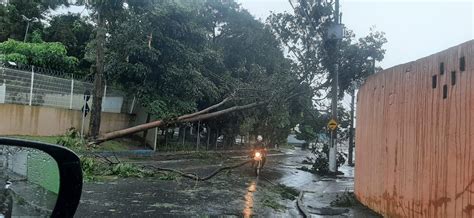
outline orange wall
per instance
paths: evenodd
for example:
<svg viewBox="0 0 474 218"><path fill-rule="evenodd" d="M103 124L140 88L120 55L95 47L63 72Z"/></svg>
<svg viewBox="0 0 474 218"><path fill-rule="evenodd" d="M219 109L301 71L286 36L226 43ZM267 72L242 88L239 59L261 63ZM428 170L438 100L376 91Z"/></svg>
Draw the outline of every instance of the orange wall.
<svg viewBox="0 0 474 218"><path fill-rule="evenodd" d="M12 104L0 104L0 135L21 135L44 136L50 136L64 134L67 128L74 127L80 131L82 121L81 116L81 111L58 108L38 106L32 106ZM101 132L106 132L125 128L129 127L130 119L130 115L115 113L107 113L103 112L102 115L101 128ZM88 129L90 115L89 114L85 120L85 129Z"/></svg>
<svg viewBox="0 0 474 218"><path fill-rule="evenodd" d="M385 70L370 77L359 91L357 105L355 192L360 201L381 214L391 217L474 217L474 39L460 45L421 59ZM459 60L461 56L465 56L466 68L465 72L460 72ZM456 85L451 84L451 71L456 71ZM432 75L437 75L437 88L432 88ZM444 61L444 75L440 75L439 64ZM447 85L447 98L443 100L443 85Z"/></svg>

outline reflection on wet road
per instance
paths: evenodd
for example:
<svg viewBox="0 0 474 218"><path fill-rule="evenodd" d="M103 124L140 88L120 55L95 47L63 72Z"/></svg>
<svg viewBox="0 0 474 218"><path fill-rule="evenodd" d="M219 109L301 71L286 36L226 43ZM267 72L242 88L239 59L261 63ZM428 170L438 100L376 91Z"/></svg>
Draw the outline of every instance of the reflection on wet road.
<svg viewBox="0 0 474 218"><path fill-rule="evenodd" d="M244 198L245 200L245 207L243 211L243 216L246 217L250 217L253 215L254 199L254 193L256 190L256 181L251 181L251 182L248 188L247 189L247 193L246 193Z"/></svg>

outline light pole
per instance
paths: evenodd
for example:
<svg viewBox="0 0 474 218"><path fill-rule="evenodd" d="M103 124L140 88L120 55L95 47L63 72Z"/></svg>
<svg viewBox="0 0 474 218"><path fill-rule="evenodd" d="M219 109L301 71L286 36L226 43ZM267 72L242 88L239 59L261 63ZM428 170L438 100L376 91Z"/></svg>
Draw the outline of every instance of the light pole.
<svg viewBox="0 0 474 218"><path fill-rule="evenodd" d="M331 119L328 124L328 126L331 132L331 137L329 151L329 171L335 174L337 171L337 127L338 123L337 118L337 104L339 76L338 75L338 41L343 38L343 27L339 20L339 0L336 0L335 3L334 22L328 31L329 37L334 43L333 57L335 61L333 70L332 91L332 102L331 111L332 109Z"/></svg>
<svg viewBox="0 0 474 218"><path fill-rule="evenodd" d="M30 22L35 22L38 20L35 18L29 18L24 15L21 15L23 20L27 22L27 25L24 37L24 42L26 42L28 32L30 24Z"/></svg>

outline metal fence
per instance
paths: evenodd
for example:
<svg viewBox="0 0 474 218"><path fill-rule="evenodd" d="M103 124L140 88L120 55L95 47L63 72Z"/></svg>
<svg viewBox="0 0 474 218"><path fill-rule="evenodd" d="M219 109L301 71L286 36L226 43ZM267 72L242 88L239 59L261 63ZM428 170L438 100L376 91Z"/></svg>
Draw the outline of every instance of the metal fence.
<svg viewBox="0 0 474 218"><path fill-rule="evenodd" d="M85 103L84 97L85 93L92 93L93 89L93 83L77 79L72 76L65 74L61 75L66 78L59 77L60 74L47 75L44 69L27 66L8 66L0 65L0 103L22 104L40 106L45 106L63 108L77 110L81 110ZM117 89L105 86L102 107L102 112L125 113L133 113L135 101L133 97L129 97L123 92ZM88 101L88 105L92 108L92 96Z"/></svg>

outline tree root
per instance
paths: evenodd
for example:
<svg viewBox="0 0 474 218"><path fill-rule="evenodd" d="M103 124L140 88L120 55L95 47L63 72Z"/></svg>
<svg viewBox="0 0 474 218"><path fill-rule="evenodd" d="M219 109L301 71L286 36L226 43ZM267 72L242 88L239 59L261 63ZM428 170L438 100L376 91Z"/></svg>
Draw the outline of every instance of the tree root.
<svg viewBox="0 0 474 218"><path fill-rule="evenodd" d="M175 169L158 167L151 165L145 165L144 167L152 168L153 169L158 171L162 171L173 172L178 174L186 178L192 179L198 181L205 181L210 179L215 176L222 171L236 168L240 167L251 162L253 160L248 160L238 164L222 167L216 170L207 176L205 177L200 177L196 174L183 172Z"/></svg>

